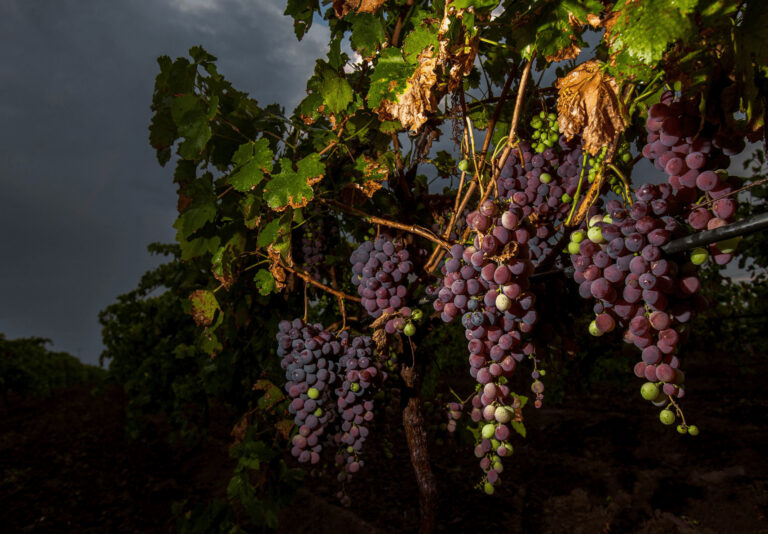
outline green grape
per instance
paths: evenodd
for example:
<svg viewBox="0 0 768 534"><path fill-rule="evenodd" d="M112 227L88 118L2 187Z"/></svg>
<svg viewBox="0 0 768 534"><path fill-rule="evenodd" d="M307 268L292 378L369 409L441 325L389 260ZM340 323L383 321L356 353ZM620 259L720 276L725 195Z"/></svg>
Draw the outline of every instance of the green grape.
<svg viewBox="0 0 768 534"><path fill-rule="evenodd" d="M654 401L659 394L659 389L657 385L651 382L645 382L641 387L641 395L645 400Z"/></svg>
<svg viewBox="0 0 768 534"><path fill-rule="evenodd" d="M591 321L588 328L589 332L592 336L599 337L603 335L603 334L597 326L595 320Z"/></svg>
<svg viewBox="0 0 768 534"><path fill-rule="evenodd" d="M544 184L547 184L551 182L552 178L552 176L548 173L542 173L539 177L539 181Z"/></svg>
<svg viewBox="0 0 768 534"><path fill-rule="evenodd" d="M699 434L699 430L697 426L695 425L690 425L688 428L688 433L693 436L695 436Z"/></svg>
<svg viewBox="0 0 768 534"><path fill-rule="evenodd" d="M578 254L580 249L579 243L572 241L568 242L567 251L570 254Z"/></svg>
<svg viewBox="0 0 768 534"><path fill-rule="evenodd" d="M666 425L670 425L674 423L675 419L675 414L671 410L665 409L660 412L659 417L661 422Z"/></svg>
<svg viewBox="0 0 768 534"><path fill-rule="evenodd" d="M403 330L404 334L409 337L414 335L416 331L416 329L412 322L408 322L405 326Z"/></svg>
<svg viewBox="0 0 768 534"><path fill-rule="evenodd" d="M470 161L467 159L463 159L459 162L458 167L458 169L462 172L466 172L469 170L470 166Z"/></svg>
<svg viewBox="0 0 768 534"><path fill-rule="evenodd" d="M700 265L707 261L709 255L707 250L699 247L692 250L690 256L691 262L695 265Z"/></svg>
<svg viewBox="0 0 768 534"><path fill-rule="evenodd" d="M584 231L582 230L577 230L571 233L570 240L578 244L582 242L585 239L586 235Z"/></svg>
<svg viewBox="0 0 768 534"><path fill-rule="evenodd" d="M315 400L319 398L320 393L318 389L313 387L312 387L307 390L307 394L310 399Z"/></svg>
<svg viewBox="0 0 768 534"><path fill-rule="evenodd" d="M676 428L677 432L681 434L685 434L688 432L686 428L686 427L681 424L678 424Z"/></svg>

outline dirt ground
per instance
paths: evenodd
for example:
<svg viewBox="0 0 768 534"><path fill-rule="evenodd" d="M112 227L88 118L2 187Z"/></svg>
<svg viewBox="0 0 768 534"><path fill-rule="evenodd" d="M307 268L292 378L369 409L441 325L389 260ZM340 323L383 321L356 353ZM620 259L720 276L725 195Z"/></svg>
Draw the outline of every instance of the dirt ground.
<svg viewBox="0 0 768 534"><path fill-rule="evenodd" d="M653 408L639 397L640 380L629 376L623 385L569 397L559 406L527 411L528 438L514 438L515 454L504 462L503 485L491 498L472 488L481 475L470 447L448 438L442 446L432 445L433 465L439 488L438 532L479 532L490 529L516 533L768 533L768 428L765 423L768 394L761 379L768 370L768 360L739 365L729 356L693 359L685 363L689 392L684 404L686 417L702 429L699 437L681 436L658 422ZM3 532L172 532L171 504L182 499L222 496L233 467L227 455L229 421L223 416L215 425L211 442L193 455L177 455L159 439L130 442L124 434L124 396L118 388L109 388L94 397L91 386L64 390L48 400L21 402L0 411L0 524ZM391 459L375 447L367 453L367 464L348 487L353 506L346 510L333 503L337 485L332 476L309 478L294 506L283 514L281 532L416 532L418 528L418 496L402 434L392 435Z"/></svg>

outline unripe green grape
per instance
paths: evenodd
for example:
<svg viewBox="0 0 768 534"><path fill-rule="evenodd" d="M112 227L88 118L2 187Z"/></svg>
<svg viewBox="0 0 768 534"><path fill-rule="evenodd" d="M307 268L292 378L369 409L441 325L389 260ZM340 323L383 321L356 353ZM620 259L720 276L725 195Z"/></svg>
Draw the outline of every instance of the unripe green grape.
<svg viewBox="0 0 768 534"><path fill-rule="evenodd" d="M697 426L695 425L690 425L688 428L688 433L693 436L695 436L699 434L699 430Z"/></svg>
<svg viewBox="0 0 768 534"><path fill-rule="evenodd" d="M412 313L412 319L416 321L420 321L423 316L423 313L421 309L414 309Z"/></svg>
<svg viewBox="0 0 768 534"><path fill-rule="evenodd" d="M414 335L416 331L416 329L412 322L409 321L405 326L403 330L404 334L409 337Z"/></svg>
<svg viewBox="0 0 768 534"><path fill-rule="evenodd" d="M626 152L621 155L621 158L620 158L623 163L628 163L631 161L632 157L630 153L628 152Z"/></svg>
<svg viewBox="0 0 768 534"><path fill-rule="evenodd" d="M591 241L595 243L600 243L604 242L601 228L597 226L594 226L588 229L588 236Z"/></svg>
<svg viewBox="0 0 768 534"><path fill-rule="evenodd" d="M700 247L692 250L690 256L690 261L695 265L700 265L707 261L709 255L706 249Z"/></svg>
<svg viewBox="0 0 768 534"><path fill-rule="evenodd" d="M511 414L509 410L502 406L500 406L495 409L494 416L495 420L500 423L508 423L511 419Z"/></svg>
<svg viewBox="0 0 768 534"><path fill-rule="evenodd" d="M580 249L579 244L573 241L568 242L567 252L570 254L578 254Z"/></svg>
<svg viewBox="0 0 768 534"><path fill-rule="evenodd" d="M596 324L596 320L594 320L590 322L588 329L589 333L593 336L598 337L602 336L603 334L599 329Z"/></svg>
<svg viewBox="0 0 768 534"><path fill-rule="evenodd" d="M603 222L610 224L613 222L612 217L609 215L607 214L603 216Z"/></svg>
<svg viewBox="0 0 768 534"><path fill-rule="evenodd" d="M678 433L682 434L686 434L688 431L685 426L681 425L683 424L678 424L676 428Z"/></svg>
<svg viewBox="0 0 768 534"><path fill-rule="evenodd" d="M498 473L502 473L503 471L503 464L499 461L497 461L492 464L493 471L494 470Z"/></svg>
<svg viewBox="0 0 768 534"><path fill-rule="evenodd" d="M484 425L481 432L483 438L487 439L491 439L494 436L495 432L495 426L493 423L489 423L485 425Z"/></svg>
<svg viewBox="0 0 768 534"><path fill-rule="evenodd" d="M548 173L542 173L539 177L539 181L544 184L547 184L551 182L552 178L552 176Z"/></svg>
<svg viewBox="0 0 768 534"><path fill-rule="evenodd" d="M603 216L599 215L595 215L589 219L588 227L590 227L594 226L603 220Z"/></svg>
<svg viewBox="0 0 768 534"><path fill-rule="evenodd" d="M735 252L738 245L742 238L741 236L737 236L717 243L717 246L720 251L725 254L731 254Z"/></svg>
<svg viewBox="0 0 768 534"><path fill-rule="evenodd" d="M539 116L539 118L543 120L547 118L547 113L543 111L541 111L538 116Z"/></svg>
<svg viewBox="0 0 768 534"><path fill-rule="evenodd" d="M531 135L531 138L534 139L539 139L541 135L540 131L539 130L535 130Z"/></svg>
<svg viewBox="0 0 768 534"><path fill-rule="evenodd" d="M468 171L470 167L470 163L468 159L462 159L458 164L458 169L462 172L466 172Z"/></svg>
<svg viewBox="0 0 768 534"><path fill-rule="evenodd" d="M489 482L485 482L484 487L483 485L484 492L488 495L493 495L495 491L495 489L493 485Z"/></svg>
<svg viewBox="0 0 768 534"><path fill-rule="evenodd" d="M659 389L657 385L651 382L645 382L641 387L641 396L646 400L653 401L657 397L659 393Z"/></svg>
<svg viewBox="0 0 768 534"><path fill-rule="evenodd" d="M580 243L585 239L586 235L584 231L582 230L577 230L573 232L572 232L570 237L571 241L575 242L576 244Z"/></svg>
<svg viewBox="0 0 768 534"><path fill-rule="evenodd" d="M660 412L659 417L661 422L666 425L670 425L674 423L675 419L675 414L670 410L665 409Z"/></svg>
<svg viewBox="0 0 768 534"><path fill-rule="evenodd" d="M572 200L571 196L567 193L564 193L561 197L562 202L568 204L566 203L570 203Z"/></svg>
<svg viewBox="0 0 768 534"><path fill-rule="evenodd" d="M319 398L320 394L319 390L316 388L312 387L307 390L307 394L310 399L315 400Z"/></svg>
<svg viewBox="0 0 768 534"><path fill-rule="evenodd" d="M360 389L360 384L356 382L353 382L350 386L350 390L354 392L358 392Z"/></svg>
<svg viewBox="0 0 768 534"><path fill-rule="evenodd" d="M318 407L314 412L314 415L317 417L321 417L323 414L323 412L322 408Z"/></svg>

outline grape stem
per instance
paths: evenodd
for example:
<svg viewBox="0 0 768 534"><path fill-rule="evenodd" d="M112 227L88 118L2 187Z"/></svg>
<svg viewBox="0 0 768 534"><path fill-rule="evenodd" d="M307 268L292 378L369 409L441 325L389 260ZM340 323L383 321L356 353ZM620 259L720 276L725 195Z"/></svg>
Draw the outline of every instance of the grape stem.
<svg viewBox="0 0 768 534"><path fill-rule="evenodd" d="M279 260L279 266L288 271L300 277L306 282L339 298L361 303L361 299L352 295L347 294L341 291L336 290L320 282L313 279L309 273L298 267L291 267Z"/></svg>
<svg viewBox="0 0 768 534"><path fill-rule="evenodd" d="M535 51L524 69L519 83L515 106L505 149L502 153L497 166L495 166L490 180L495 183L511 150L517 145L516 138L516 128L519 121L526 87L535 55ZM477 180L471 182L458 208L453 215L450 223L444 235L449 236L456 219L463 210L477 187ZM425 271L430 272L434 270L442 257L442 251L436 250L425 266ZM495 127L495 123L491 122L486 138L487 143L492 136L491 126ZM503 103L501 99L507 95L503 89L496 111L498 111ZM479 204L485 200L490 192L490 186L483 194ZM469 227L464 232L461 242L465 241L469 234ZM511 74L504 88L511 84L512 75ZM495 112L493 117L498 118L498 114ZM487 151L486 141L483 148Z"/></svg>
<svg viewBox="0 0 768 534"><path fill-rule="evenodd" d="M356 208L344 204L332 199L320 199L321 202L345 212L358 217L368 222L405 231L412 234L420 236L432 242L445 249L450 249L451 245L448 241L436 235L427 229L417 225L410 225L388 220L380 217L368 214Z"/></svg>
<svg viewBox="0 0 768 534"><path fill-rule="evenodd" d="M718 200L732 196L749 189L763 184L768 182L768 177L766 177L751 183L745 186L731 192L727 194L721 196L716 199L712 199L702 203L701 202L696 204L696 207L700 207L708 205L714 203Z"/></svg>

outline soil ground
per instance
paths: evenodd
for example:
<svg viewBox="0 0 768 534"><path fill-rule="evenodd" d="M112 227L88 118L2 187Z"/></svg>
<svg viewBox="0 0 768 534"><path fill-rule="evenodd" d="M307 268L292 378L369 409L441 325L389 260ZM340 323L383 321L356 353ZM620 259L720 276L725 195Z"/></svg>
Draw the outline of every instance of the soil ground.
<svg viewBox="0 0 768 534"><path fill-rule="evenodd" d="M768 533L768 427L766 421L768 394L761 378L768 372L768 360L739 364L727 355L686 361L689 394L684 403L687 418L702 428L699 437L681 436L658 422L653 408L638 396L640 381L630 376L623 384L569 397L559 406L527 411L528 438L514 438L515 454L505 461L502 485L491 498L472 488L481 475L470 446L451 438L431 449L440 494L437 531L475 533L490 529L516 533ZM233 466L227 455L231 422L225 413L216 417L209 443L192 454L180 455L157 438L132 443L124 432L125 396L116 386L94 395L92 386L65 389L47 400L17 401L0 410L0 529L4 532L173 532L172 502L223 497ZM402 434L394 432L391 439L391 459L376 449L368 452L366 465L348 487L353 506L346 510L333 503L338 486L333 477L308 478L294 505L282 515L281 532L417 532L419 523L417 492Z"/></svg>

